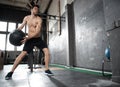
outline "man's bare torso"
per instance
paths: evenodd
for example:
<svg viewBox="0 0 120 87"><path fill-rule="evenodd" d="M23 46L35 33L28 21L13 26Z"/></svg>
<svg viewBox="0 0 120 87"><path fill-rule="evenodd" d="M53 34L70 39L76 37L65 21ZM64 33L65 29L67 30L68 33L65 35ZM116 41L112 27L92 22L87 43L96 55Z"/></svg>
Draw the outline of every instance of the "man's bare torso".
<svg viewBox="0 0 120 87"><path fill-rule="evenodd" d="M29 15L30 16L25 16L27 17L26 20L28 28L28 36L30 36L37 32L38 32L37 28L36 28L41 20L42 19L38 16L32 17ZM36 34L34 38L40 37L40 35L41 27L38 28L40 29L38 34L37 35ZM41 26L41 25L40 24L40 26Z"/></svg>

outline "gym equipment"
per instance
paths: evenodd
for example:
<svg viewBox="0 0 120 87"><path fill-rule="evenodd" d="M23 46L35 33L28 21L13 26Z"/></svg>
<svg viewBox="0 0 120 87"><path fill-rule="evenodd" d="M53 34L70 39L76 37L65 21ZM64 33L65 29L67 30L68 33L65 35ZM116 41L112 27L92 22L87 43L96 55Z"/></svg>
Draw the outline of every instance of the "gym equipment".
<svg viewBox="0 0 120 87"><path fill-rule="evenodd" d="M40 65L45 65L44 56L44 52L43 51L39 49L35 46L33 50L28 54L28 65L31 72L33 72L33 69L41 68L41 66L36 66L37 64Z"/></svg>
<svg viewBox="0 0 120 87"><path fill-rule="evenodd" d="M108 60L110 60L110 48L108 46L105 50L105 55Z"/></svg>
<svg viewBox="0 0 120 87"><path fill-rule="evenodd" d="M9 40L11 44L15 46L19 46L22 45L21 40L23 40L24 36L25 38L25 33L22 31L17 29L15 30L14 31L10 33Z"/></svg>

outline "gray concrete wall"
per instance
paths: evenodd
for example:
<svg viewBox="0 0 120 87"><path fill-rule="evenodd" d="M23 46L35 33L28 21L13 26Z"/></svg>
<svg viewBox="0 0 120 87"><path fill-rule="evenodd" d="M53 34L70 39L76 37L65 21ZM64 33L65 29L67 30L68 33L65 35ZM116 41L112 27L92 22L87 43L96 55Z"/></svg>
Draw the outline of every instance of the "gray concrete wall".
<svg viewBox="0 0 120 87"><path fill-rule="evenodd" d="M108 37L110 45L111 56L112 64L112 75L113 73L112 79L113 81L118 82L120 83L120 66L119 68L120 64L119 62L120 60L120 46L119 48L120 42L120 27L119 29L120 25L120 7L119 3L120 5L120 0L103 0L104 2L104 6L105 22L105 30L107 31L108 35Z"/></svg>
<svg viewBox="0 0 120 87"><path fill-rule="evenodd" d="M92 69L96 69L101 70L102 62L103 58L105 58L104 53L105 47L107 46L106 39L107 41L105 30L104 23L105 25L104 12L103 5L103 1L101 0L77 0L74 2L74 6L75 22L75 30L76 46L76 60L75 65L79 67L89 68ZM106 69L110 70L110 64L105 65Z"/></svg>
<svg viewBox="0 0 120 87"><path fill-rule="evenodd" d="M116 28L116 29L109 31L110 35L109 37L110 39L110 48L111 52L112 64L112 72L113 76L112 74L112 80L116 82L119 82L120 84L120 66L119 68L120 64L119 61L120 63L120 46L119 48L120 42L120 28Z"/></svg>
<svg viewBox="0 0 120 87"><path fill-rule="evenodd" d="M102 0L75 0L73 4L74 12L74 19L68 18L72 21L75 21L75 34L74 33L75 38L75 42L70 42L74 40L72 39L71 38L72 36L71 32L74 31L70 26L72 23L72 22L68 24L68 21L71 22L67 19L68 15L69 15L72 15L72 13L70 14L70 10L69 13L69 14L68 13L66 9L66 23L62 23L67 25L61 25L65 27L63 28L62 29L62 33L59 37L57 33L54 33L54 35L50 35L50 41L49 45L51 53L51 59L52 63L57 63L62 64L69 65L68 62L70 63L70 61L69 60L73 60L73 64L72 65L79 67L89 68L92 69L96 69L101 70L102 66L102 60L105 59L104 51L108 44L107 42L108 40L106 35L105 26L104 9L104 5ZM74 56L72 54L72 59L71 59L71 55L69 53L73 50L70 44L71 43L75 43L75 48L74 52L76 52ZM111 70L111 66L110 63L106 63L105 65L105 69L107 70ZM56 27L52 26L56 29L58 28ZM53 46L53 41L54 43L55 46ZM59 46L62 44L63 44L61 47ZM62 52L60 51L62 48ZM62 54L65 53L65 55ZM54 37L54 42L53 40Z"/></svg>
<svg viewBox="0 0 120 87"><path fill-rule="evenodd" d="M109 40L110 38L106 35L109 35L106 31L113 28L114 26L114 21L117 21L119 18L119 6L120 1L118 0L76 0L73 2L74 14L74 19L73 19L75 26L75 51L74 49L75 54L73 60L74 61L73 64L74 66L88 68L92 69L101 70L102 66L102 61L103 59L106 60L104 52L107 46L108 47L110 44ZM67 18L70 13L68 14L67 10L65 10L66 12L65 11L66 22L62 24L62 34L59 36L57 32L58 31L54 32L54 35L51 34L49 40L50 41L49 45L51 53L51 62L61 64L68 65L67 62L70 62L71 57L69 53L72 52L72 49L70 49L70 43L73 39L70 38L72 37L68 35L73 31L69 29L71 23L68 23L68 21L70 22ZM105 62L105 70L111 71L111 63L107 62ZM56 24L51 27L57 30L57 24Z"/></svg>

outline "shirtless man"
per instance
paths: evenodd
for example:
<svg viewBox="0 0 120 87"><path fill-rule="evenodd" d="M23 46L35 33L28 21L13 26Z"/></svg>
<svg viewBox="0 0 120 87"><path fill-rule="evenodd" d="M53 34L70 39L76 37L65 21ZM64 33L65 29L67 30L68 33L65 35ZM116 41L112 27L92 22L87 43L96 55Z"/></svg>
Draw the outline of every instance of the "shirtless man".
<svg viewBox="0 0 120 87"><path fill-rule="evenodd" d="M23 20L23 22L20 27L17 28L21 30L22 30L25 25L27 24L29 30L28 31L28 35L24 38L25 39L20 42L25 43L24 48L23 46L23 50L18 57L17 57L11 70L5 77L6 80L8 80L12 78L12 75L15 70L16 69L18 65L22 60L25 56L25 55L30 53L33 49L34 46L36 46L40 49L42 49L45 55L45 69L46 67L45 72L47 75L53 75L53 74L49 69L49 56L50 58L49 51L47 45L40 37L41 28L42 20L39 16L37 16L39 8L39 7L40 6L36 5L32 7L31 10L31 15L25 16Z"/></svg>

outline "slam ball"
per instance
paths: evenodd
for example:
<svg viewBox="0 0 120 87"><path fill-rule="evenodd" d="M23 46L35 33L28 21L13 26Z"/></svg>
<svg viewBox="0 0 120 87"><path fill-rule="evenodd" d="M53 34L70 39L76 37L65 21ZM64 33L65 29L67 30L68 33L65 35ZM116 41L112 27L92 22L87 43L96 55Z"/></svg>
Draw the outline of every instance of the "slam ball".
<svg viewBox="0 0 120 87"><path fill-rule="evenodd" d="M106 58L110 60L110 48L108 46L105 50L105 54Z"/></svg>
<svg viewBox="0 0 120 87"><path fill-rule="evenodd" d="M22 31L17 29L15 30L14 31L10 33L9 40L11 44L15 46L19 46L22 45L21 40L23 40L25 36L25 33Z"/></svg>

